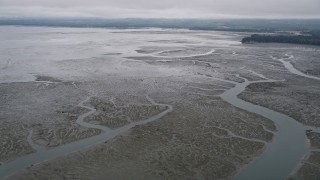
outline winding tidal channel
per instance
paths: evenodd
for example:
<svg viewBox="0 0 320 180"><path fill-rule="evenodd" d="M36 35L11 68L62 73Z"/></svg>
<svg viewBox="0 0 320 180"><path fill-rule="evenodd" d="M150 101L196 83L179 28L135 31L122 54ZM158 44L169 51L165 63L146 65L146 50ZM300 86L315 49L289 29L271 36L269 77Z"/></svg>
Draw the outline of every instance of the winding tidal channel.
<svg viewBox="0 0 320 180"><path fill-rule="evenodd" d="M271 120L276 124L278 133L277 131L272 142L267 147L263 154L251 163L242 171L238 175L235 179L240 180L256 179L263 180L279 180L286 179L288 176L294 169L307 151L307 140L305 134L306 127L296 121L292 118L278 112L256 105L247 102L237 98L240 93L244 91L247 86L253 83L269 82L273 82L272 80L258 81L254 81L250 82L246 80L244 83L238 84L233 88L225 92L221 97L227 102L244 110L258 114ZM289 60L293 58L292 56L285 55L289 57L285 59L278 59L271 57L273 59L280 61L288 71L296 75L311 79L320 80L320 78L318 77L307 75L294 68L292 64L285 60Z"/></svg>
<svg viewBox="0 0 320 180"><path fill-rule="evenodd" d="M297 165L307 150L307 143L304 126L298 123L293 119L285 115L263 107L249 103L238 98L237 96L244 91L246 87L252 83L275 82L271 80L267 80L263 81L251 81L253 82L245 81L244 83L238 84L233 88L223 93L221 97L227 102L239 108L253 113L258 114L271 120L275 123L278 132L275 134L272 142L268 144L266 150L255 160L251 163L242 171L238 175L235 179L240 180L258 179L261 180L281 180L287 177Z"/></svg>
<svg viewBox="0 0 320 180"><path fill-rule="evenodd" d="M88 123L84 122L85 118L93 114L97 110L93 108L83 104L90 100L90 97L88 97L77 105L84 108L89 110L88 112L79 116L76 122L80 125L89 128L95 128L104 131L99 135L88 138L47 150L39 150L39 148L32 143L31 145L37 152L32 154L18 158L15 160L0 166L0 179L6 177L15 173L16 172L33 165L55 158L89 147L95 145L105 142L121 134L138 125L143 125L161 118L173 110L172 106L170 105L156 103L153 99L146 95L146 97L152 105L165 106L167 109L158 114L147 119L131 123L127 125L117 129L110 129L103 126L95 125ZM31 140L32 131L30 131L28 138L29 143Z"/></svg>

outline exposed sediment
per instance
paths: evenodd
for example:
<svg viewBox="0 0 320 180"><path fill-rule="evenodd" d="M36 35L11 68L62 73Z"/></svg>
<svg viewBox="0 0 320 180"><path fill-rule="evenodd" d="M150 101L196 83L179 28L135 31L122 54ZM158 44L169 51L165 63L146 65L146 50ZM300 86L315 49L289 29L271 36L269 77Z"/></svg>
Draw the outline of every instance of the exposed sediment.
<svg viewBox="0 0 320 180"><path fill-rule="evenodd" d="M29 52L28 56L23 56L20 52L2 51L4 57L15 56L0 73L0 82L21 82L29 80L29 75L38 74L34 82L0 84L0 101L1 125L7 126L8 122L22 125L20 133L0 132L0 139L14 140L14 147L22 147L10 154L5 150L0 171L3 176L14 174L8 179L56 179L60 178L75 179L86 179L112 177L116 179L229 179L250 171L248 178L267 173L266 177L286 177L302 155L305 139L305 128L298 124L295 120L312 126L316 124L317 100L317 85L303 79L294 79L290 73L277 58L270 59L270 55L281 58L283 54L291 54L292 46L279 48L239 45L238 36L222 32L193 32L183 33L167 30L149 30L121 31L115 33L102 29L88 37L76 31L87 31L87 29L54 29L63 32L59 36L70 39L67 44L59 41L59 48L50 40L36 42L46 56L47 61L43 61L43 56ZM25 66L34 68L12 74L8 71L14 67L20 68ZM285 113L279 113L260 107L273 102L273 110ZM298 101L286 101L287 97L277 100L281 96L295 96ZM247 100L253 104L238 99L237 95L245 90L240 96L246 95ZM57 36L44 27L41 31L47 31L45 37ZM264 169L278 168L279 173L268 173ZM292 108L284 112L284 104L289 104ZM271 153L274 161L266 162ZM19 61L19 57L26 57L26 61ZM303 107L291 106L297 102ZM280 153L273 154L271 152L291 152L286 154ZM80 43L72 44L73 37L76 42ZM283 161L284 156L290 160ZM32 36L31 41L38 38ZM304 98L309 100L300 102ZM293 90L285 92L288 88ZM293 119L283 115L287 114Z"/></svg>

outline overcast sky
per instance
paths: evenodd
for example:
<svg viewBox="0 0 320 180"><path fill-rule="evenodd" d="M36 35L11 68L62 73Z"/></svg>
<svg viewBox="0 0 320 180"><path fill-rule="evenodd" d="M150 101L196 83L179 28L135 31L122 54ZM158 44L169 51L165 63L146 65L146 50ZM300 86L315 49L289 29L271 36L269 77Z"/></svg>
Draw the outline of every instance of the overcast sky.
<svg viewBox="0 0 320 180"><path fill-rule="evenodd" d="M132 17L153 18L157 17L162 18L320 18L320 0L0 0L0 16L30 16L79 17L93 16L109 18L121 18Z"/></svg>

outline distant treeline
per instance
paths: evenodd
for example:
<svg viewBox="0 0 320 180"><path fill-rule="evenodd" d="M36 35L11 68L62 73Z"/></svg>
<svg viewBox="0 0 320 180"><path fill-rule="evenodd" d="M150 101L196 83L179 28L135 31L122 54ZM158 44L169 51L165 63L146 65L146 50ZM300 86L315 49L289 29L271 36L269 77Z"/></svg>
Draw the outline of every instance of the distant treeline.
<svg viewBox="0 0 320 180"><path fill-rule="evenodd" d="M316 45L320 45L320 36L315 34L311 35L264 35L254 34L249 37L246 37L242 39L242 43L250 43L254 42L263 43L288 43L297 44Z"/></svg>
<svg viewBox="0 0 320 180"><path fill-rule="evenodd" d="M262 33L282 31L315 32L320 32L320 19L308 20L279 20L247 19L175 19L163 19L159 18L155 19L128 18L120 19L88 18L43 18L39 17L37 18L19 17L15 18L5 17L0 17L0 25L38 26L61 27L79 27L81 28L86 27L95 28L93 27L102 28L117 28L121 29L142 28L166 28L181 29L217 31L230 31L243 32Z"/></svg>

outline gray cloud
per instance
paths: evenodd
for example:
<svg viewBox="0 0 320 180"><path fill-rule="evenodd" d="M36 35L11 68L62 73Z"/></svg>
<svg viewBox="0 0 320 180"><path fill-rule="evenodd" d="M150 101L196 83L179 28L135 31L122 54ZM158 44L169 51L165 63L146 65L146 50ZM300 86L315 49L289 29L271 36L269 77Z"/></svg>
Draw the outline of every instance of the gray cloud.
<svg viewBox="0 0 320 180"><path fill-rule="evenodd" d="M0 16L73 16L80 17L89 16L93 16L110 18L141 17L147 18L152 17L177 18L264 18L320 18L320 0L239 0L163 0L159 1L145 0L59 0L0 0Z"/></svg>

